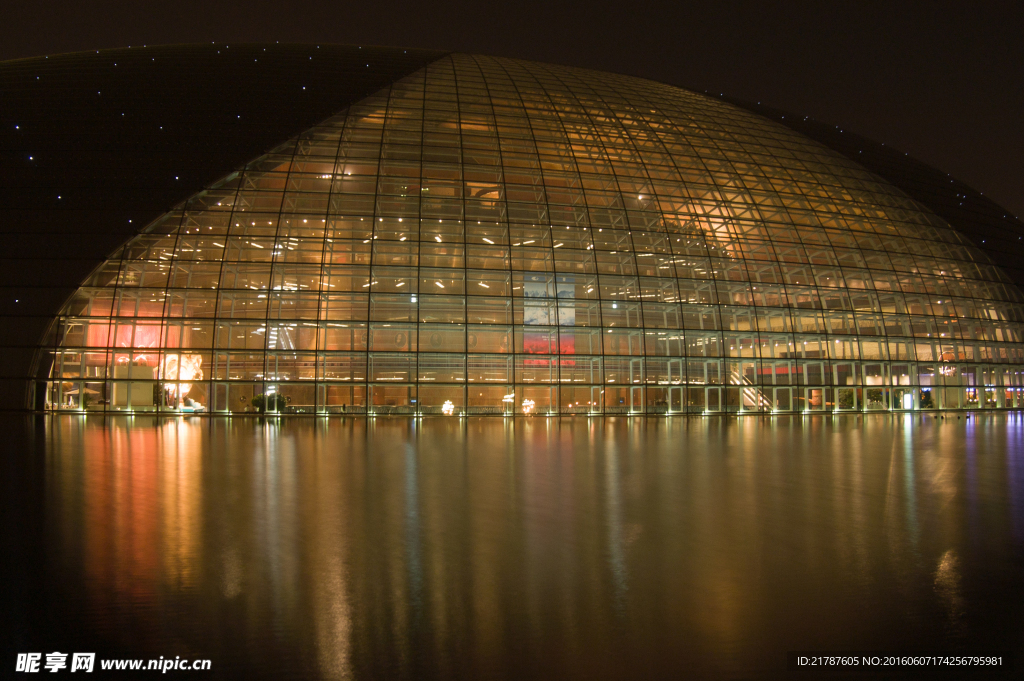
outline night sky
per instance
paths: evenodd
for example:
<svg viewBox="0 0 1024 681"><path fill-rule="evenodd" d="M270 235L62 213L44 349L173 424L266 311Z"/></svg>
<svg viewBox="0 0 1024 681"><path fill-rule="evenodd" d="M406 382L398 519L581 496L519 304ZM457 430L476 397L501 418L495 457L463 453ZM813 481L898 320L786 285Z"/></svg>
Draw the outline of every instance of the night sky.
<svg viewBox="0 0 1024 681"><path fill-rule="evenodd" d="M830 122L900 149L972 185L1019 216L1024 216L1024 3L881 2L833 3L716 2L707 4L623 2L450 2L420 3L379 0L294 3L262 0L240 3L119 1L61 2L44 0L5 5L0 33L0 59L133 45L215 41L343 43L406 46L492 54L616 71L762 103Z"/></svg>

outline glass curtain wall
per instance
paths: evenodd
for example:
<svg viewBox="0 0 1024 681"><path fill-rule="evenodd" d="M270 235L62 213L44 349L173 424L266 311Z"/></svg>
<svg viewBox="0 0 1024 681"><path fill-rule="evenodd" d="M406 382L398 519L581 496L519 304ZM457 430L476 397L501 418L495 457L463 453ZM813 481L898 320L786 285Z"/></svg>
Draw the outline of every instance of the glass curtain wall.
<svg viewBox="0 0 1024 681"><path fill-rule="evenodd" d="M1023 298L1007 277L941 219L849 160L773 122L699 94L630 77L505 59L453 54L424 68L248 164L155 222L116 253L87 280L59 316L47 402L51 410L195 413L576 414L868 411L1021 407Z"/></svg>

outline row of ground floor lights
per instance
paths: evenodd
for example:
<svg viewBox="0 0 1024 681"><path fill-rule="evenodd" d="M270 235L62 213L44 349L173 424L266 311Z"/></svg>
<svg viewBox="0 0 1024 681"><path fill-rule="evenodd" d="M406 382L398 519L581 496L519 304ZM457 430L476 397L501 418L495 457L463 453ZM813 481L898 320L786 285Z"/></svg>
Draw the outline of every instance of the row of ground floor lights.
<svg viewBox="0 0 1024 681"><path fill-rule="evenodd" d="M508 385L347 384L202 382L188 384L146 381L52 381L38 387L46 391L45 409L56 411L211 413L346 413L479 414L644 413L797 412L1005 409L1024 408L1024 388L1000 386L827 386L701 385L583 385L561 386L528 384Z"/></svg>

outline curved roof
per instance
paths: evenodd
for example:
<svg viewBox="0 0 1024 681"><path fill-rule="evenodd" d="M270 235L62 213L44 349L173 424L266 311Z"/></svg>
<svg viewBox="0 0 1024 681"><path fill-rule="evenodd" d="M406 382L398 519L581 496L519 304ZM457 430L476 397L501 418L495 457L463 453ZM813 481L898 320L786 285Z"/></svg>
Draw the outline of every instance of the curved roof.
<svg viewBox="0 0 1024 681"><path fill-rule="evenodd" d="M703 96L639 79L512 60L371 48L213 45L122 50L6 63L0 82L16 103L9 111L29 125L5 120L3 164L23 181L4 196L9 253L6 285L32 312L15 323L4 373L11 384L24 377L27 357L43 327L91 269L136 229L203 187L213 188L156 223L93 279L89 290L119 295L144 284L150 264L160 285L145 302L135 290L136 311L107 318L156 316L166 326L172 318L245 319L240 307L223 307L252 286L302 308L301 276L316 279L316 324L335 320L326 286L342 287L362 305L366 339L347 359L364 363L363 382L372 393L371 362L414 352L417 333L423 360L462 353L463 373L448 382L459 384L473 355L466 324L508 325L505 345L493 351L516 360L517 372L547 353L550 384L559 384L556 355L621 356L667 329L678 329L677 349L661 356L689 356L685 331L727 358L727 344L784 344L795 360L797 333L817 333L819 343L845 343L852 333L876 345L856 356L900 359L918 351L911 331L884 333L887 310L911 323L911 311L886 301L886 291L961 300L946 310L917 310L934 324L950 314L1009 321L1020 294L988 260L960 230L858 165L779 125ZM214 295L201 313L171 302L179 289L170 262L188 273L202 271L187 236L200 225L224 232L219 256ZM244 305L263 305L263 334L278 326L278 341L264 337L260 369L247 380L268 381L267 359L298 317L271 313L258 294ZM334 266L366 268L366 287L392 296L419 288L414 310L386 312L357 281L361 269L336 280ZM403 314L410 325L402 347L374 346L374 320L393 325ZM284 233L293 247L319 243L321 260L290 264ZM472 317L471 307L505 299L511 318ZM269 225L235 238L242 209L266 217ZM646 348L643 384L658 381L659 352ZM355 162L366 142L345 134L379 135L372 162ZM267 271L243 286L233 263L251 262ZM979 295L999 308L970 312L968 286L984 286ZM465 340L453 346L436 323L461 325ZM610 358L588 384L614 384ZM463 313L429 311L455 293ZM324 245L343 241L353 248L329 261ZM332 166L319 181L301 168L304 162ZM349 189L342 168L354 162L361 189ZM322 230L300 233L293 220L321 219ZM64 310L65 320L85 314L81 294ZM258 154L302 129L304 134L265 157ZM677 323L641 320L674 310ZM808 329L798 308L819 309ZM384 248L418 243L414 256ZM308 350L338 353L314 338ZM934 191L936 206L949 199L943 185ZM351 221L377 222L365 235ZM437 379L400 373L410 384ZM448 218L450 233L426 224ZM526 374L514 373L505 382L511 389ZM320 149L304 160L303 143ZM308 141L329 139L330 152ZM747 347L759 361L769 350ZM502 253L472 255L493 245ZM606 339L574 327L603 330ZM956 342L976 339L956 330ZM163 312L141 311L156 301ZM103 343L124 341L115 331ZM559 239L563 225L574 240Z"/></svg>
<svg viewBox="0 0 1024 681"><path fill-rule="evenodd" d="M1024 224L1007 210L965 183L895 148L871 140L841 127L803 116L744 101L724 98L730 102L778 122L840 153L891 183L947 221L1004 270L1018 286L1024 286Z"/></svg>

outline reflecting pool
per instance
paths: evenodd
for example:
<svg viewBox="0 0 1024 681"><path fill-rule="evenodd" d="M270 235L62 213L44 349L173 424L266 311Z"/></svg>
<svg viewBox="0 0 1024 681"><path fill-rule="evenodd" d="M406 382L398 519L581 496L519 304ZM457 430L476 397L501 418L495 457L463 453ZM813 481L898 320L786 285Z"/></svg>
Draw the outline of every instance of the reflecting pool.
<svg viewBox="0 0 1024 681"><path fill-rule="evenodd" d="M208 658L215 678L726 678L790 678L784 655L790 650L994 650L1024 652L1024 417L1003 413L962 418L913 415L536 419L450 418L312 418L303 420L60 416L3 418L3 624L4 665L13 664L16 652L92 651L100 658Z"/></svg>

